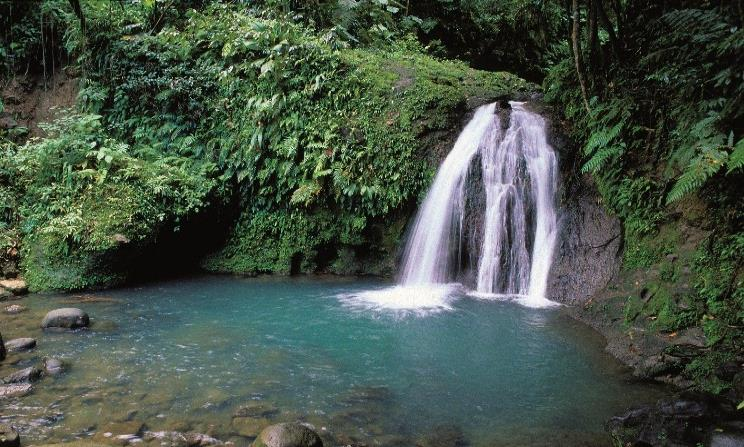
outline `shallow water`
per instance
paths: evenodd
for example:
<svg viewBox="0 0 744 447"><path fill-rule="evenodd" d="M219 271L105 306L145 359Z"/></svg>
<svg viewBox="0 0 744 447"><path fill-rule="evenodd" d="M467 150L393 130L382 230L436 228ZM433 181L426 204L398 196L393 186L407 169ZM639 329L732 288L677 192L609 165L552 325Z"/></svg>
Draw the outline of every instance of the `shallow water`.
<svg viewBox="0 0 744 447"><path fill-rule="evenodd" d="M251 441L231 419L237 407L253 402L272 408L255 425L299 419L314 424L329 446L354 441L374 445L550 445L562 439L562 444L595 445L606 442L602 427L607 418L634 403L656 400L662 389L630 382L626 372L603 351L600 336L567 317L560 309L529 309L513 302L476 299L455 293L438 312L414 312L361 305L349 296L388 285L373 281L307 278L297 279L253 279L207 276L85 295L33 296L20 301L30 310L16 316L1 315L0 326L4 339L31 335L39 340L35 352L9 358L0 368L0 376L54 354L71 364L63 377L42 379L30 396L0 404L0 419L19 427L26 443L91 436L106 422L127 419L145 422L150 430L196 430L244 445ZM93 329L71 333L43 332L37 327L47 309L72 305L90 313ZM433 444L426 438L451 439L453 443Z"/></svg>

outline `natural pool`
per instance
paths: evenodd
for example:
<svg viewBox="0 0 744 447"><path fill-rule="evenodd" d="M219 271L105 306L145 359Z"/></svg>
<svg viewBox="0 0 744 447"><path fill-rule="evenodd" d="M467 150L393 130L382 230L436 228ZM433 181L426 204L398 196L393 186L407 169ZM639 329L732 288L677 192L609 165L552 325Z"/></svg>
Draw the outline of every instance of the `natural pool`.
<svg viewBox="0 0 744 447"><path fill-rule="evenodd" d="M250 433L269 423L302 419L314 425L328 445L474 445L606 445L603 425L607 418L635 403L655 400L663 390L629 381L629 376L604 352L601 337L556 309L530 309L512 302L456 297L443 312L409 312L363 307L348 295L388 286L382 282L331 278L259 279L206 276L90 294L28 297L21 302L30 309L16 316L0 315L0 329L5 340L28 335L38 339L36 351L21 355L17 365L1 364L0 376L49 356L58 356L71 365L61 377L44 379L30 396L2 403L0 420L16 425L26 444L91 436L106 422L129 419L145 422L149 430L195 430L240 444L250 443ZM91 314L92 330L70 333L43 332L37 327L47 309L76 306ZM250 403L262 405L252 419L232 420L236 409Z"/></svg>

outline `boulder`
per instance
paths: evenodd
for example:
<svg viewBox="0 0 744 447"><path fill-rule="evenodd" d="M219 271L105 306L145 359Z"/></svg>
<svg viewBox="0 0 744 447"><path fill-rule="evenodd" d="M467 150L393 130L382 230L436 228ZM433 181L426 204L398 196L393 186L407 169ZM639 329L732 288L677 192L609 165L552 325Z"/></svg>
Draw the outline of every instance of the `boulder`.
<svg viewBox="0 0 744 447"><path fill-rule="evenodd" d="M10 292L15 295L23 295L28 293L28 288L27 284L24 280L20 279L8 279L4 280L0 280L0 288L4 289Z"/></svg>
<svg viewBox="0 0 744 447"><path fill-rule="evenodd" d="M323 443L318 434L303 424L297 423L280 423L268 427L263 430L251 446L256 447L322 447Z"/></svg>
<svg viewBox="0 0 744 447"><path fill-rule="evenodd" d="M44 360L44 368L46 373L50 375L55 376L60 374L64 372L64 366L63 362L59 359L55 358L48 358Z"/></svg>
<svg viewBox="0 0 744 447"><path fill-rule="evenodd" d="M22 312L27 310L28 309L24 306L16 304L14 304L5 307L4 312L7 314L18 314Z"/></svg>
<svg viewBox="0 0 744 447"><path fill-rule="evenodd" d="M13 384L7 385L0 386L0 399L6 398L19 397L25 396L31 392L32 388L32 384Z"/></svg>
<svg viewBox="0 0 744 447"><path fill-rule="evenodd" d="M88 327L90 323L88 314L77 308L62 308L53 310L46 314L41 324L41 328L63 328L72 329Z"/></svg>
<svg viewBox="0 0 744 447"><path fill-rule="evenodd" d="M40 379L42 374L41 370L37 368L32 366L33 367L28 367L10 374L2 379L2 382L6 384L21 383L26 383L36 381Z"/></svg>
<svg viewBox="0 0 744 447"><path fill-rule="evenodd" d="M32 338L19 338L5 342L5 349L9 352L19 352L28 350L33 349L36 345L36 340Z"/></svg>
<svg viewBox="0 0 744 447"><path fill-rule="evenodd" d="M20 438L17 432L13 428L8 425L0 424L0 447L20 447Z"/></svg>
<svg viewBox="0 0 744 447"><path fill-rule="evenodd" d="M6 350L5 345L2 338L2 334L0 332L0 361L4 360L6 356Z"/></svg>

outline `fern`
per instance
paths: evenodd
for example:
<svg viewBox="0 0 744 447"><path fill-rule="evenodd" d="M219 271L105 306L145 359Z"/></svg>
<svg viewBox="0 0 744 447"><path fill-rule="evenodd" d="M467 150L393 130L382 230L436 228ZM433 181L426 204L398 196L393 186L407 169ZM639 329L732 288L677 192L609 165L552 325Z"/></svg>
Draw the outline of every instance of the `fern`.
<svg viewBox="0 0 744 447"><path fill-rule="evenodd" d="M744 138L739 140L737 144L734 146L733 151L729 156L727 166L728 167L727 174L729 174L744 167Z"/></svg>
<svg viewBox="0 0 744 447"><path fill-rule="evenodd" d="M726 152L716 149L706 148L699 156L692 160L688 166L672 188L667 197L667 204L675 202L690 193L698 189L711 177L717 173L726 162L729 156Z"/></svg>
<svg viewBox="0 0 744 447"><path fill-rule="evenodd" d="M625 147L624 144L620 144L603 148L596 152L582 167L581 171L585 173L590 172L594 174L599 174L602 169L606 166L609 161L619 158L624 152Z"/></svg>

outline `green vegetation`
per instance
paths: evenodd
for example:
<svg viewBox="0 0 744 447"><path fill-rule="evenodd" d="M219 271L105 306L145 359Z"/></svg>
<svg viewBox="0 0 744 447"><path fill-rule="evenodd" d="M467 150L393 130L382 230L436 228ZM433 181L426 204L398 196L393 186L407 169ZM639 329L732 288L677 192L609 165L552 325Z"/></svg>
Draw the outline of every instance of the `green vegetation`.
<svg viewBox="0 0 744 447"><path fill-rule="evenodd" d="M744 341L744 201L743 10L739 2L620 0L472 0L252 1L48 1L22 2L0 1L2 79L26 75L48 79L65 64L81 75L78 107L48 127L46 138L26 140L23 128L0 129L0 262L21 254L24 273L34 289L72 289L110 285L128 278L132 256L154 250L158 241L196 220L224 214L231 225L222 244L202 256L205 269L253 274L275 272L389 273L407 221L470 103L514 96L538 89L513 75L470 68L503 69L543 83L545 98L566 126L581 173L596 180L604 205L624 221L624 275L646 274L645 295L626 300L626 324L646 322L649 329L670 334L691 327L703 327L709 347L687 367L686 375L713 391L727 387L713 376L718 364L741 354Z"/></svg>

